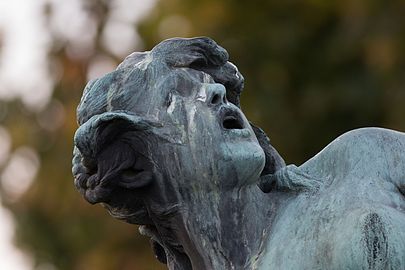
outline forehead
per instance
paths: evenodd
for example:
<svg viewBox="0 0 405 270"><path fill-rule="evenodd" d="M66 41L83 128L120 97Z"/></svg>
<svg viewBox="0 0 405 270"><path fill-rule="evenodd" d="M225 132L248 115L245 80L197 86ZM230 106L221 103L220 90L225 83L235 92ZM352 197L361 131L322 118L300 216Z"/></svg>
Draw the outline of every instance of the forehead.
<svg viewBox="0 0 405 270"><path fill-rule="evenodd" d="M215 82L212 76L205 72L189 68L176 68L172 70L161 80L167 85L179 87L193 85L199 85L203 83L215 83Z"/></svg>

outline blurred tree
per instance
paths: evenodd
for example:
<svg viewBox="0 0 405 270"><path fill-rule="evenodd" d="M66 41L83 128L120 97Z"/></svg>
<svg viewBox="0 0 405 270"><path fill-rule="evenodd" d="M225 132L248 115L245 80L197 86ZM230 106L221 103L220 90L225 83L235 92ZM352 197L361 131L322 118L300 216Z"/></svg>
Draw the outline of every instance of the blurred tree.
<svg viewBox="0 0 405 270"><path fill-rule="evenodd" d="M274 145L289 163L299 164L312 156L333 139L347 130L367 126L380 126L405 131L405 43L405 1L397 0L388 2L380 1L349 0L333 1L308 0L268 1L161 0L137 28L148 50L164 38L176 36L210 36L229 51L232 61L237 65L246 78L245 92L242 98L242 106L248 117L267 131ZM42 164L37 180L19 201L3 201L16 214L18 244L35 256L36 269L44 269L51 264L57 269L165 269L154 260L146 239L138 235L135 227L114 220L100 207L88 206L74 189L70 172L72 139L76 127L75 112L93 60L102 55L117 65L121 58L103 45L103 32L113 7L107 0L83 1L88 15L95 23L94 50L86 54L73 54L70 42L53 35L54 47L50 56L60 66L63 73L55 88L52 100L44 110L36 114L29 113L17 102L6 104L7 112L3 122L10 129L14 147L28 145L37 150ZM52 122L61 110L65 119L62 125L52 125ZM53 12L50 7L44 14L48 16Z"/></svg>
<svg viewBox="0 0 405 270"><path fill-rule="evenodd" d="M37 152L41 163L40 171L29 190L19 198L13 196L12 190L3 184L1 191L2 203L14 213L17 228L16 237L17 245L33 256L35 270L56 269L62 270L85 269L113 270L118 269L166 269L154 257L147 238L138 234L137 227L112 219L101 206L93 207L83 200L74 187L71 172L71 163L74 132L77 128L76 119L76 109L84 87L88 80L93 68L101 68L107 72L112 70L122 59L106 47L105 30L118 1L94 1L80 1L80 10L85 13L86 18L77 18L77 20L88 20L88 27L84 34L93 33L89 39L82 36L68 37L59 31L54 23L58 10L56 5L45 5L44 14L48 21L48 29L52 42L49 56L52 74L58 78L55 85L52 98L44 108L34 111L26 108L20 101L6 102L0 104L5 112L1 124L7 127L13 141L13 148L28 146ZM93 63L99 59L108 59L107 68L103 62ZM128 46L133 50L134 44ZM130 24L134 31L134 25Z"/></svg>

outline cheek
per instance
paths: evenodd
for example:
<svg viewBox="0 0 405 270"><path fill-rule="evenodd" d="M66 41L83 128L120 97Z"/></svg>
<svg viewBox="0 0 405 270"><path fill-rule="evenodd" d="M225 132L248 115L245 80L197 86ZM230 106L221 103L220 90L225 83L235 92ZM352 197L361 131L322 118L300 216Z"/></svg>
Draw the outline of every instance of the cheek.
<svg viewBox="0 0 405 270"><path fill-rule="evenodd" d="M207 108L197 103L187 103L184 107L185 122L184 123L185 131L189 139L190 143L205 145L211 145L213 140L217 140L220 136L220 129L216 115Z"/></svg>
<svg viewBox="0 0 405 270"><path fill-rule="evenodd" d="M186 147L192 152L200 154L206 152L207 148L212 147L214 143L223 140L220 127L218 121L213 113L204 108L199 107L200 104L188 102L181 97L177 96L173 96L171 102L167 108L161 110L160 120L164 125L164 131L162 135L169 141Z"/></svg>

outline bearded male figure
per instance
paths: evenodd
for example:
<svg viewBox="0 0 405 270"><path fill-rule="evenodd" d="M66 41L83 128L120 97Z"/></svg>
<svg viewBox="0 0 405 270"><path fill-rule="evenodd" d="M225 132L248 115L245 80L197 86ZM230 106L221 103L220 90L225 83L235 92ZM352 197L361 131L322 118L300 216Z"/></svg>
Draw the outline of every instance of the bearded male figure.
<svg viewBox="0 0 405 270"><path fill-rule="evenodd" d="M209 38L175 39L164 40L149 52L131 54L112 72L87 84L78 108L79 127L76 133L73 166L76 187L89 203L102 203L112 216L133 224L140 224L140 232L151 237L156 257L170 269L405 269L405 134L378 128L358 129L340 136L314 157L300 166L286 165L263 131L250 123L239 108L239 98L243 88L243 77L232 63L228 62L228 53Z"/></svg>

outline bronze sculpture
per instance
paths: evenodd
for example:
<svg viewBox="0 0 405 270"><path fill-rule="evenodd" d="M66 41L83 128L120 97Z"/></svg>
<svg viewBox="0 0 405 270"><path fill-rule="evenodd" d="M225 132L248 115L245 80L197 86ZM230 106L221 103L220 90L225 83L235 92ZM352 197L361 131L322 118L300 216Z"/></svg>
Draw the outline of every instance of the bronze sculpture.
<svg viewBox="0 0 405 270"><path fill-rule="evenodd" d="M78 109L79 128L76 133L73 166L76 187L90 203L102 203L114 217L140 226L141 233L151 237L156 257L171 269L401 269L405 267L405 150L405 137L403 133L374 128L356 130L339 137L317 155L299 167L285 164L262 130L249 123L239 107L239 97L243 88L243 77L228 59L228 53L209 38L177 39L164 40L149 52L130 54L115 71L88 83Z"/></svg>

